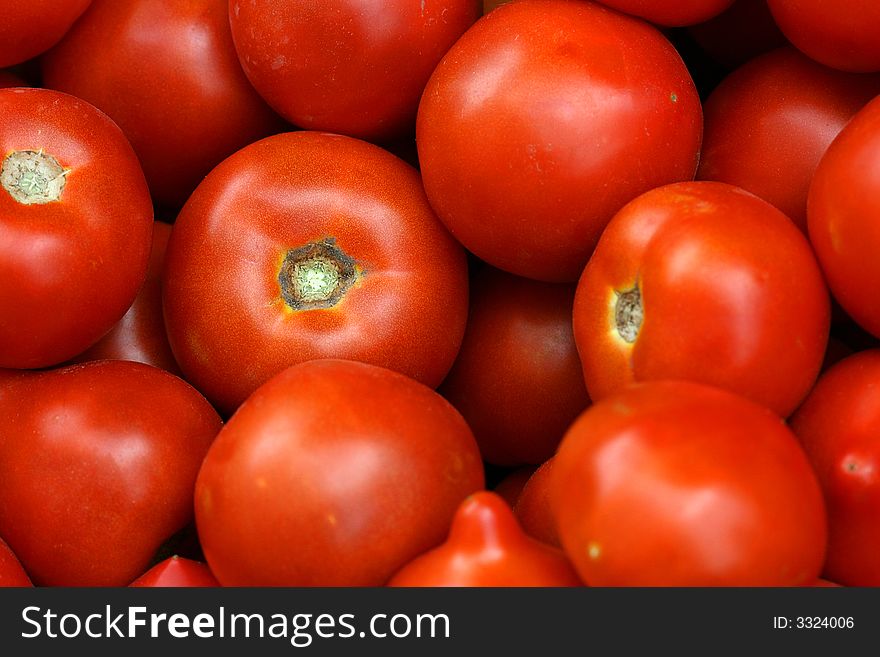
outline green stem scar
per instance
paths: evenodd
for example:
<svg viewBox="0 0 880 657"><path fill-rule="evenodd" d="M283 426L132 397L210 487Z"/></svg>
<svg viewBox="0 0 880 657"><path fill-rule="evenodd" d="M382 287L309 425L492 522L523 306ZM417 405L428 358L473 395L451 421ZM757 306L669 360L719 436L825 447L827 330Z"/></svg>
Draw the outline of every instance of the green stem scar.
<svg viewBox="0 0 880 657"><path fill-rule="evenodd" d="M279 272L278 280L282 298L292 310L302 310L332 307L342 299L346 292L356 281L360 275L355 260L336 245L334 237L291 249L286 253Z"/></svg>
<svg viewBox="0 0 880 657"><path fill-rule="evenodd" d="M23 150L11 152L4 160L0 172L0 185L17 202L26 205L51 203L59 200L66 183L66 177L69 171L64 169L55 157L42 151Z"/></svg>
<svg viewBox="0 0 880 657"><path fill-rule="evenodd" d="M644 315L641 299L641 293L637 285L630 289L623 291L615 291L617 298L615 306L615 322L618 333L623 340L628 343L634 343L638 335L643 321Z"/></svg>

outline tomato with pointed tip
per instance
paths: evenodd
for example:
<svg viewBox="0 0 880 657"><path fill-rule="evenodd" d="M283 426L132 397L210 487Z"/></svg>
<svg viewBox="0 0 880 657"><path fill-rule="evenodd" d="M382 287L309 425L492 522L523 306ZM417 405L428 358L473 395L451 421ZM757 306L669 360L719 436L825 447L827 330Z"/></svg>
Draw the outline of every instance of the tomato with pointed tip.
<svg viewBox="0 0 880 657"><path fill-rule="evenodd" d="M412 561L395 574L387 584L393 587L562 587L583 586L581 581L562 551L539 542L526 535L519 526L510 508L502 498L495 493L484 491L472 495L462 502L455 515L446 542Z"/></svg>
<svg viewBox="0 0 880 657"><path fill-rule="evenodd" d="M199 467L221 424L216 412L196 390L175 376L148 365L126 361L99 361L16 377L0 387L0 532L38 586L125 586L145 570L159 547L193 519L193 489Z"/></svg>
<svg viewBox="0 0 880 657"><path fill-rule="evenodd" d="M216 587L220 585L206 564L177 556L172 556L157 564L131 583L129 587Z"/></svg>
<svg viewBox="0 0 880 657"><path fill-rule="evenodd" d="M826 577L847 586L880 586L880 529L876 520L880 512L880 438L876 429L880 424L880 350L873 349L855 354L839 362L822 375L813 390L791 419L791 426L803 445L822 486L829 514L829 531L828 552L823 572Z"/></svg>
<svg viewBox="0 0 880 657"><path fill-rule="evenodd" d="M827 532L826 512L819 483L793 432L771 411L732 393L701 384L679 381L639 383L595 404L573 424L554 459L549 492L562 545L584 581L590 586L793 586L815 581L824 561Z"/></svg>
<svg viewBox="0 0 880 657"><path fill-rule="evenodd" d="M6 543L0 537L0 588L7 587L32 587L31 581L18 559Z"/></svg>
<svg viewBox="0 0 880 657"><path fill-rule="evenodd" d="M25 2L18 0L0 0L0 68L21 63L43 53L57 43L68 31L77 19L88 7L93 0L29 0Z"/></svg>
<svg viewBox="0 0 880 657"><path fill-rule="evenodd" d="M793 411L810 390L820 370L829 334L831 305L821 271L808 242L791 220L770 204L732 185L695 181L657 188L628 204L610 223L579 282L574 308L574 332L588 391L594 400L602 399L632 382L674 378L697 381L725 388L762 404L784 417Z"/></svg>

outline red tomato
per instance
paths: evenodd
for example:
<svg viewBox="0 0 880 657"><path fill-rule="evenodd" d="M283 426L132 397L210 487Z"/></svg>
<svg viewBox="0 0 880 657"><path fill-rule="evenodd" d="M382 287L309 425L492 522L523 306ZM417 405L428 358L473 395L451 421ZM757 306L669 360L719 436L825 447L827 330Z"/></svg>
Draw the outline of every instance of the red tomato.
<svg viewBox="0 0 880 657"><path fill-rule="evenodd" d="M562 544L584 581L593 586L688 586L721 585L790 586L812 581L819 575L826 544L826 519L820 486L794 435L774 413L729 392L690 382L656 382L636 385L595 404L571 427L554 459L550 493Z"/></svg>
<svg viewBox="0 0 880 657"><path fill-rule="evenodd" d="M484 459L490 463L503 465L539 464L551 456L568 426L589 404L571 326L575 286L536 282L486 267L472 279L470 312L460 352L440 391L464 416L475 435Z"/></svg>
<svg viewBox="0 0 880 657"><path fill-rule="evenodd" d="M159 204L180 207L202 178L221 160L250 142L282 129L283 124L247 82L236 55L230 33L225 0L97 0L62 42L42 59L44 85L84 98L110 115L125 132L142 162L153 196Z"/></svg>
<svg viewBox="0 0 880 657"><path fill-rule="evenodd" d="M230 412L261 384L291 364L317 358L338 357L367 362L400 371L434 388L450 369L461 343L467 316L468 285L465 254L432 213L415 170L379 148L351 138L318 133L301 132L274 136L243 149L216 168L195 193L178 218L170 240L163 283L165 318L173 351L188 379L222 409Z"/></svg>
<svg viewBox="0 0 880 657"><path fill-rule="evenodd" d="M321 586L379 586L408 561L442 541L456 507L468 495L484 486L483 472L478 449L469 428L459 414L436 392L396 372L354 361L314 360L289 368L258 389L229 421L208 453L198 477L195 495L196 521L204 553L216 578L224 585Z"/></svg>
<svg viewBox="0 0 880 657"><path fill-rule="evenodd" d="M828 66L846 71L861 72L880 71L880 4L875 0L838 0L831 2L824 0L767 0L776 21L787 38L798 48L810 57Z"/></svg>
<svg viewBox="0 0 880 657"><path fill-rule="evenodd" d="M66 94L40 89L0 89L0 262L0 367L37 368L64 362L93 344L117 322L130 306L147 272L152 226L152 205L138 160L119 128L91 105Z"/></svg>
<svg viewBox="0 0 880 657"><path fill-rule="evenodd" d="M512 0L483 0L483 15L487 14L498 7L511 1Z"/></svg>
<svg viewBox="0 0 880 657"><path fill-rule="evenodd" d="M561 550L548 546L528 537L519 526L509 506L496 494L485 491L473 494L463 502L456 513L446 542L407 564L387 583L390 587L559 587L582 586L582 582Z"/></svg>
<svg viewBox="0 0 880 657"><path fill-rule="evenodd" d="M880 223L876 220L880 215L880 144L880 97L861 110L833 142L817 168L809 193L808 206L808 222L809 236L834 297L846 311L860 326L880 338L880 306L871 292L880 284Z"/></svg>
<svg viewBox="0 0 880 657"><path fill-rule="evenodd" d="M159 546L191 520L195 477L208 447L221 426L217 414L197 392L181 380L161 370L137 362L103 361L19 377L6 383L0 391L0 532L37 584L55 586L124 586L144 571Z"/></svg>
<svg viewBox="0 0 880 657"><path fill-rule="evenodd" d="M4 541L0 538L0 588L11 587L31 587L32 584L29 577L12 551Z"/></svg>
<svg viewBox="0 0 880 657"><path fill-rule="evenodd" d="M206 564L177 556L172 556L156 565L139 577L128 586L132 587L216 587L220 585Z"/></svg>
<svg viewBox="0 0 880 657"><path fill-rule="evenodd" d="M0 0L0 67L9 66L23 62L42 53L57 43L89 5L92 0Z"/></svg>
<svg viewBox="0 0 880 657"><path fill-rule="evenodd" d="M412 129L420 97L431 72L451 45L480 16L481 0L324 0L317 2L302 0L263 0L256 2L229 0L229 20L241 63L252 84L275 109L291 122L308 130L324 130L372 140L397 137Z"/></svg>
<svg viewBox="0 0 880 657"><path fill-rule="evenodd" d="M72 362L83 362L108 359L129 360L150 364L175 374L180 372L168 342L162 311L161 288L160 284L165 252L172 228L169 224L157 221L154 225L152 249L147 277L136 298L123 318L97 343L75 358Z"/></svg>
<svg viewBox="0 0 880 657"><path fill-rule="evenodd" d="M582 269L601 231L614 212L638 194L665 183L694 178L702 128L700 104L693 82L676 50L654 27L591 3L560 0L520 0L496 9L470 29L445 56L430 79L418 111L417 144L427 196L441 219L468 249L494 266L519 275L549 281L574 281Z"/></svg>
<svg viewBox="0 0 880 657"><path fill-rule="evenodd" d="M699 179L725 182L739 186L773 204L788 216L806 233L807 227L807 195L814 172L827 148L855 113L880 92L880 75L862 75L842 72L819 65L792 48L783 48L753 60L724 80L711 95L705 105L705 130L702 156L697 175Z"/></svg>
<svg viewBox="0 0 880 657"><path fill-rule="evenodd" d="M535 470L535 466L524 466L512 471L506 476L494 487L493 491L506 501L511 508L514 507L523 488L530 477Z"/></svg>
<svg viewBox="0 0 880 657"><path fill-rule="evenodd" d="M788 43L776 24L767 6L766 0L736 0L727 10L709 21L689 27L687 32L707 55L729 70L733 70L755 57Z"/></svg>
<svg viewBox="0 0 880 657"><path fill-rule="evenodd" d="M880 424L880 348L856 354L840 362L824 373L808 397L791 419L791 426L803 445L822 485L829 516L829 543L824 575L835 582L851 586L880 586L880 526L877 521L880 510L880 439L877 429Z"/></svg>
<svg viewBox="0 0 880 657"><path fill-rule="evenodd" d="M574 331L588 390L595 401L623 388L628 382L672 378L699 381L731 390L768 407L784 417L794 410L814 383L822 363L830 326L830 302L821 272L806 239L788 218L768 203L731 185L700 182L666 186L645 194L624 208L608 226L579 283L574 310Z"/></svg>
<svg viewBox="0 0 880 657"><path fill-rule="evenodd" d="M539 467L524 486L514 508L514 512L524 531L530 536L544 543L557 547L561 547L560 541L550 499L550 487L553 459L551 458Z"/></svg>
<svg viewBox="0 0 880 657"><path fill-rule="evenodd" d="M691 25L708 20L729 8L734 0L676 0L672 2L668 0L598 0L603 4L626 13L641 17L654 23L670 27Z"/></svg>

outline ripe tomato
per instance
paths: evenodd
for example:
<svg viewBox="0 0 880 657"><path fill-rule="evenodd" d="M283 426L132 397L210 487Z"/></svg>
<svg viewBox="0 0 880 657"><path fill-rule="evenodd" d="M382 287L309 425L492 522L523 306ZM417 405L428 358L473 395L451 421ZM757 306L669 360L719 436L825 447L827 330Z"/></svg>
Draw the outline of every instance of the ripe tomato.
<svg viewBox="0 0 880 657"><path fill-rule="evenodd" d="M165 317L172 349L187 378L222 409L230 412L261 384L290 364L316 358L337 357L363 361L403 372L434 388L449 371L461 343L467 316L468 285L465 254L430 210L416 171L378 147L350 138L320 133L300 132L274 136L245 148L217 167L196 191L176 221L168 249L163 285Z"/></svg>
<svg viewBox="0 0 880 657"><path fill-rule="evenodd" d="M440 391L464 416L475 435L484 459L490 463L503 465L538 464L550 457L570 424L589 404L571 326L575 285L544 283L521 278L487 267L476 274L472 281L470 311L460 352Z"/></svg>
<svg viewBox="0 0 880 657"><path fill-rule="evenodd" d="M666 0L598 0L603 4L623 12L641 17L654 23L671 27L691 25L707 21L729 8L734 0L677 0L673 2Z"/></svg>
<svg viewBox="0 0 880 657"><path fill-rule="evenodd" d="M20 63L39 55L57 43L89 5L92 0L28 0L24 2L20 0L0 0L0 68Z"/></svg>
<svg viewBox="0 0 880 657"><path fill-rule="evenodd" d="M172 556L151 568L128 586L133 587L218 587L219 583L204 563L199 562L177 556Z"/></svg>
<svg viewBox="0 0 880 657"><path fill-rule="evenodd" d="M518 0L495 10L482 19L453 46L435 70L422 97L417 122L417 143L426 192L439 217L468 249L494 266L526 277L552 281L574 281L581 272L603 228L614 213L635 196L661 184L694 178L702 129L700 103L691 78L675 49L656 29L643 22L591 3L560 0Z"/></svg>
<svg viewBox="0 0 880 657"><path fill-rule="evenodd" d="M498 484L494 486L493 491L506 501L512 509L515 505L517 500L524 486L535 470L535 466L524 466L514 470L502 479Z"/></svg>
<svg viewBox="0 0 880 657"><path fill-rule="evenodd" d="M249 84L238 62L230 33L225 0L97 0L62 42L42 59L43 82L49 87L70 93L98 106L119 124L138 154L154 197L159 204L179 208L199 182L219 161L252 141L282 129L283 123L265 104Z"/></svg>
<svg viewBox="0 0 880 657"><path fill-rule="evenodd" d="M880 71L880 4L875 0L838 0L832 3L825 0L767 0L776 21L788 39L799 49L813 59L828 66L846 71L861 72Z"/></svg>
<svg viewBox="0 0 880 657"><path fill-rule="evenodd" d="M820 160L830 144L856 112L880 92L880 74L864 75L841 72L816 63L792 48L783 48L753 60L724 80L711 95L705 105L705 128L702 157L697 175L699 179L725 182L739 186L773 204L788 216L806 233L807 227L807 196L811 181Z"/></svg>
<svg viewBox="0 0 880 657"><path fill-rule="evenodd" d="M514 507L514 513L526 534L544 543L557 547L561 547L560 541L550 498L550 482L552 478L553 457L539 467L526 483Z"/></svg>
<svg viewBox="0 0 880 657"><path fill-rule="evenodd" d="M313 360L287 369L257 390L230 420L207 455L196 483L195 502L197 527L204 552L215 576L223 585L322 586L379 586L411 559L441 542L458 503L484 485L482 465L474 438L461 416L439 394L407 377L376 366L341 360Z"/></svg>
<svg viewBox="0 0 880 657"><path fill-rule="evenodd" d="M808 201L808 222L809 236L834 297L852 318L862 327L880 338L880 306L871 292L880 284L880 261L877 256L880 249L880 175L880 101L878 97L861 110L833 142L818 166L810 189Z"/></svg>
<svg viewBox="0 0 880 657"><path fill-rule="evenodd" d="M757 56L783 46L788 43L776 24L767 6L766 0L736 0L727 10L710 20L687 28L687 32L708 56L729 70L733 70Z"/></svg>
<svg viewBox="0 0 880 657"><path fill-rule="evenodd" d="M823 575L836 582L851 586L880 586L880 527L876 521L880 512L880 439L876 430L880 423L880 350L874 349L856 354L838 363L823 374L808 397L791 419L791 426L803 445L822 486L829 515L829 544Z"/></svg>
<svg viewBox="0 0 880 657"><path fill-rule="evenodd" d="M152 203L136 156L116 124L89 104L66 94L40 89L2 89L0 97L0 257L0 367L38 368L64 362L93 344L121 318L134 299L147 271L152 227Z"/></svg>
<svg viewBox="0 0 880 657"><path fill-rule="evenodd" d="M830 302L822 275L806 239L788 218L768 203L735 187L721 183L697 182L666 186L645 194L625 207L608 226L579 283L574 309L574 331L588 390L594 401L623 388L629 382L671 378L692 380L723 387L765 405L784 417L793 411L813 385L822 363L830 326Z"/></svg>
<svg viewBox="0 0 880 657"><path fill-rule="evenodd" d="M727 585L790 586L813 581L819 574L825 552L826 520L821 491L815 476L793 433L772 412L729 392L700 384L668 381L635 385L589 408L569 430L554 460L550 494L562 544L586 584L597 586L678 586Z"/></svg>
<svg viewBox="0 0 880 657"><path fill-rule="evenodd" d="M152 249L147 277L130 308L118 323L94 345L75 358L71 362L83 362L108 359L129 360L150 364L175 374L180 372L168 342L162 311L161 289L160 285L165 253L171 232L171 225L157 220L154 224Z"/></svg>
<svg viewBox="0 0 880 657"><path fill-rule="evenodd" d="M12 551L4 541L0 538L0 588L11 587L31 587L32 584L29 577Z"/></svg>
<svg viewBox="0 0 880 657"><path fill-rule="evenodd" d="M195 478L205 453L221 426L217 414L197 392L181 380L161 370L139 363L123 361L103 361L17 377L0 387L0 532L37 584L55 586L124 586L144 571L159 546L191 519Z"/></svg>
<svg viewBox="0 0 880 657"><path fill-rule="evenodd" d="M543 544L527 536L519 526L510 508L501 497L491 492L483 491L472 495L462 502L453 519L446 542L408 563L387 583L390 587L554 587L581 586L582 582L561 550Z"/></svg>
<svg viewBox="0 0 880 657"><path fill-rule="evenodd" d="M302 0L268 0L254 1L229 0L229 20L241 63L252 84L277 111L294 124L310 130L324 130L372 140L395 138L412 129L420 96L433 69L452 44L480 16L481 0L382 0L323 0L319 3Z"/></svg>

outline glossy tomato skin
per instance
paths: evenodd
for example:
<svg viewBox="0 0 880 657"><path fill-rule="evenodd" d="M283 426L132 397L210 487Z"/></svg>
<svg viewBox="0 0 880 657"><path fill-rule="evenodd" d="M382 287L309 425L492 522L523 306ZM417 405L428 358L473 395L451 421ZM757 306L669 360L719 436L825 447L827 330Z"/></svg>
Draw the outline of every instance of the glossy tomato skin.
<svg viewBox="0 0 880 657"><path fill-rule="evenodd" d="M732 393L700 384L680 381L640 383L595 404L573 424L554 459L550 494L562 544L584 581L592 586L794 586L816 580L823 562L826 542L826 516L819 483L794 435L774 413Z"/></svg>
<svg viewBox="0 0 880 657"><path fill-rule="evenodd" d="M198 532L207 561L218 580L225 586L257 585L286 586L379 586L408 561L441 542L459 502L484 485L482 465L473 435L460 415L439 394L401 374L368 364L338 360L315 360L290 367L257 390L226 425L205 460L196 483L195 504Z"/></svg>
<svg viewBox="0 0 880 657"><path fill-rule="evenodd" d="M398 137L412 131L420 96L433 69L452 44L481 14L480 0L386 0L378 3L371 0L325 0L319 3L302 0L261 0L257 2L229 0L229 22L243 69L256 89L285 118L304 129L327 131L375 141Z"/></svg>
<svg viewBox="0 0 880 657"><path fill-rule="evenodd" d="M0 192L0 333L0 367L35 368L53 365L67 360L93 344L121 318L134 299L147 271L152 227L152 203L138 160L119 128L112 121L89 104L71 96L47 89L0 89L0 155L3 159ZM41 162L46 173L27 169L37 164L14 164L16 157ZM30 178L36 183L27 194L22 186ZM52 189L65 181L58 195ZM24 203L37 197L45 202Z"/></svg>
<svg viewBox="0 0 880 657"><path fill-rule="evenodd" d="M171 225L157 220L154 224L152 247L147 277L132 305L120 321L94 345L71 361L82 362L111 359L136 361L149 364L179 376L180 372L168 341L162 310L161 285L164 257L171 231Z"/></svg>
<svg viewBox="0 0 880 657"><path fill-rule="evenodd" d="M843 0L831 4L824 0L766 0L779 27L793 44L811 58L830 67L853 72L880 72L880 5L873 0Z"/></svg>
<svg viewBox="0 0 880 657"><path fill-rule="evenodd" d="M721 183L695 182L667 186L649 192L629 204L612 220L580 280L574 306L574 332L588 390L594 401L610 395L631 382L675 378L717 385L763 404L786 418L807 394L820 370L829 333L830 301L821 272L807 240L787 217L768 203L736 187Z"/></svg>
<svg viewBox="0 0 880 657"><path fill-rule="evenodd" d="M63 37L77 19L87 8L92 0L29 0L25 3L14 0L0 0L0 14L4 18L0 23L0 68L20 63L39 55L53 46Z"/></svg>
<svg viewBox="0 0 880 657"><path fill-rule="evenodd" d="M252 141L282 130L284 125L250 86L238 62L230 33L225 0L97 0L61 43L42 59L44 85L78 96L100 108L120 125L140 158L155 200L161 205L179 209L203 177L224 158Z"/></svg>
<svg viewBox="0 0 880 657"><path fill-rule="evenodd" d="M734 0L680 0L673 2L666 0L599 0L602 4L620 11L640 17L657 24L670 27L678 27L700 23L708 20L729 8Z"/></svg>
<svg viewBox="0 0 880 657"><path fill-rule="evenodd" d="M526 534L544 543L557 547L561 547L560 541L550 497L550 482L552 478L553 464L554 459L550 458L536 470L526 483L521 492L514 507L514 513Z"/></svg>
<svg viewBox="0 0 880 657"><path fill-rule="evenodd" d="M172 556L149 569L148 571L129 584L130 587L217 587L220 585L206 564L177 556Z"/></svg>
<svg viewBox="0 0 880 657"><path fill-rule="evenodd" d="M880 225L875 219L880 216L880 164L876 155L880 147L880 99L875 99L862 109L836 138L821 160L812 182L808 199L808 230L810 239L834 297L853 320L874 336L880 337L880 307L875 300L875 295L864 292L880 284L880 266L877 255L880 244Z"/></svg>
<svg viewBox="0 0 880 657"><path fill-rule="evenodd" d="M4 541L0 538L0 588L9 587L31 587L32 583L15 555Z"/></svg>
<svg viewBox="0 0 880 657"><path fill-rule="evenodd" d="M830 144L851 118L870 100L880 93L880 74L865 75L841 72L816 63L792 48L782 48L752 60L725 79L710 96L704 106L705 128L702 154L697 179L726 182L748 190L779 208L807 233L807 195L816 167Z"/></svg>
<svg viewBox="0 0 880 657"><path fill-rule="evenodd" d="M17 377L0 389L0 532L37 584L53 586L124 586L143 572L159 546L191 520L194 482L203 457L220 427L219 417L202 396L180 379L151 366L127 361L101 361Z"/></svg>
<svg viewBox="0 0 880 657"><path fill-rule="evenodd" d="M474 433L485 461L499 465L539 464L551 456L568 426L589 404L571 326L575 285L545 283L522 278L488 267L478 271L471 282L471 302L465 334L458 357L439 391L463 414Z"/></svg>
<svg viewBox="0 0 880 657"><path fill-rule="evenodd" d="M400 371L434 388L450 369L460 346L467 317L468 284L466 255L431 211L415 170L376 146L345 137L322 133L300 132L274 136L245 148L216 168L198 189L176 220L168 249L163 285L165 318L174 354L188 379L223 410L230 412L261 384L291 364L317 358L338 357L367 362ZM294 308L288 300L282 282L287 258L305 248L343 251L351 266L353 281L334 305Z"/></svg>
<svg viewBox="0 0 880 657"><path fill-rule="evenodd" d="M439 217L469 250L496 267L526 277L550 281L574 281L581 272L605 224L620 207L639 194L664 183L692 179L696 170L702 125L700 104L694 85L679 55L667 40L651 25L592 3L563 0L519 0L492 11L464 35L437 66L421 100L417 122L417 143L426 192Z"/></svg>
<svg viewBox="0 0 880 657"><path fill-rule="evenodd" d="M504 500L492 492L484 491L473 494L463 501L456 513L446 542L410 562L391 578L387 586L400 587L557 587L581 586L582 582L561 550L548 546L528 537L519 526L511 510Z"/></svg>
<svg viewBox="0 0 880 657"><path fill-rule="evenodd" d="M880 420L880 350L874 349L853 355L836 364L823 375L803 404L791 418L791 426L803 445L822 486L829 515L829 535L828 552L823 573L827 578L844 585L855 586L880 586L880 565L876 556L880 550L880 531L876 520L880 511L880 442L877 435L877 427Z"/></svg>

